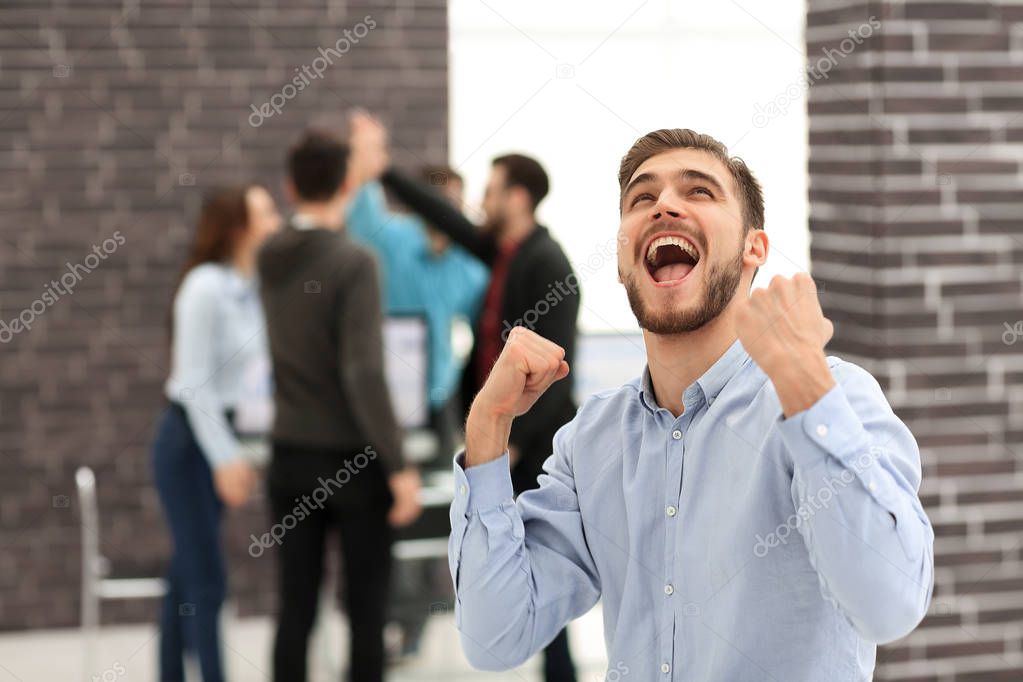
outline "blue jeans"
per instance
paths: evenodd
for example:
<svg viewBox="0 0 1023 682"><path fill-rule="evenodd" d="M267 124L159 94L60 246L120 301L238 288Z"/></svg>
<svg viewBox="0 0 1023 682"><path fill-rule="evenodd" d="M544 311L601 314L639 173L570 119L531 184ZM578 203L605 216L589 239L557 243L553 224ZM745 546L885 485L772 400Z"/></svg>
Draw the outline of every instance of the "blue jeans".
<svg viewBox="0 0 1023 682"><path fill-rule="evenodd" d="M204 682L220 682L224 681L219 625L219 616L226 589L225 571L219 536L222 504L215 491L211 469L196 440L181 406L170 405L160 421L153 447L154 479L172 536L173 550L167 577L168 590L163 602L160 621L159 676L160 682L184 682L183 656L187 649L197 655Z"/></svg>

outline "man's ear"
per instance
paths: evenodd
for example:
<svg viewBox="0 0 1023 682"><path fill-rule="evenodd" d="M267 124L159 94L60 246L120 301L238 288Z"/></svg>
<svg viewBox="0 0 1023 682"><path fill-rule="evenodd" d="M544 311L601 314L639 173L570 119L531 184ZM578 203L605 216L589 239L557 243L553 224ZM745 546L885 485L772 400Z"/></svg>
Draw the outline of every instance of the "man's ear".
<svg viewBox="0 0 1023 682"><path fill-rule="evenodd" d="M529 192L522 186L515 185L509 188L509 191L512 195L513 199L523 212L530 214L535 212Z"/></svg>
<svg viewBox="0 0 1023 682"><path fill-rule="evenodd" d="M758 268L766 262L769 251L769 237L763 229L752 229L746 234L743 255L743 264L749 266L751 265Z"/></svg>
<svg viewBox="0 0 1023 682"><path fill-rule="evenodd" d="M290 178L286 178L283 183L285 195L289 203L293 205L298 203L298 194L293 182Z"/></svg>

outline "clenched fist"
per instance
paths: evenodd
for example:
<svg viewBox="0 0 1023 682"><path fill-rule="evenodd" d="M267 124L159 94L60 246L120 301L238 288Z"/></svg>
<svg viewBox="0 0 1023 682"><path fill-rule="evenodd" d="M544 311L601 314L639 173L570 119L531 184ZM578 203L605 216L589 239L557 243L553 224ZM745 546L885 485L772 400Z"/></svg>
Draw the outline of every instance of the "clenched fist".
<svg viewBox="0 0 1023 682"><path fill-rule="evenodd" d="M474 400L466 425L466 466L471 466L495 459L507 449L511 425L514 418L526 413L551 384L567 376L569 372L568 363L564 360L565 352L560 346L523 327L515 327L511 331L502 352L493 366L485 384Z"/></svg>
<svg viewBox="0 0 1023 682"><path fill-rule="evenodd" d="M801 272L790 278L775 276L766 288L757 289L740 305L736 315L736 333L745 350L772 381L787 417L808 408L834 385L823 350L833 333L833 324L823 316L814 281L808 274Z"/></svg>

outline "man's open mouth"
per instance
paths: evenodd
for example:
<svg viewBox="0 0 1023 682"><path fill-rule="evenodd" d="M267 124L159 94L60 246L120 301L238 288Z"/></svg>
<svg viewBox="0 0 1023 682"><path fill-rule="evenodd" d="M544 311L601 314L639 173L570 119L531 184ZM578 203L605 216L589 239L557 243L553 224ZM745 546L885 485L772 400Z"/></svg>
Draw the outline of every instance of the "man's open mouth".
<svg viewBox="0 0 1023 682"><path fill-rule="evenodd" d="M660 283L666 283L683 279L695 268L700 258L699 252L689 241L681 237L668 235L659 237L653 240L647 248L645 263L648 271L655 282Z"/></svg>

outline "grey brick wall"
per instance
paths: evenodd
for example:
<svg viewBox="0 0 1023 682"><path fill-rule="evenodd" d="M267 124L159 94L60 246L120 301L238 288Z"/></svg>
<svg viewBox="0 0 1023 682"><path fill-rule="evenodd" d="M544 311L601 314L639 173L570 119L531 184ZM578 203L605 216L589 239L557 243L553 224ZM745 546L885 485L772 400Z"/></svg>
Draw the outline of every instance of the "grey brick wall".
<svg viewBox="0 0 1023 682"><path fill-rule="evenodd" d="M825 312L837 324L831 351L865 365L880 379L896 412L908 422L922 448L924 478L921 494L936 530L936 589L929 615L913 635L879 650L877 679L922 682L1023 680L1023 562L1023 381L1023 123L1023 6L1006 2L951 2L810 0L806 40L811 65L832 48L835 67L809 88L811 271L821 287ZM846 54L841 43L874 17L881 26Z"/></svg>
<svg viewBox="0 0 1023 682"><path fill-rule="evenodd" d="M116 3L97 0L3 0L0 10L0 318L9 324L23 312L32 329L0 334L0 629L65 626L77 623L79 567L78 515L74 504L73 471L85 463L97 472L103 548L118 575L158 575L169 548L151 478L149 444L162 403L161 386L168 370L166 317L171 293L204 189L219 182L250 179L265 181L281 202L282 161L288 145L308 121L358 105L371 108L391 124L397 163L408 166L447 159L447 21L445 0L339 2L330 0L160 0ZM231 588L244 614L272 608L273 559L269 553L256 560L247 554L249 533L265 532L268 514L259 501L226 523ZM106 605L105 620L154 619L155 603ZM283 89L304 65L322 70L300 93ZM49 285L70 270L79 272L69 293L55 295ZM251 110L276 95L282 111L260 121ZM352 40L348 51L336 51L341 38ZM323 62L319 48L336 50Z"/></svg>

